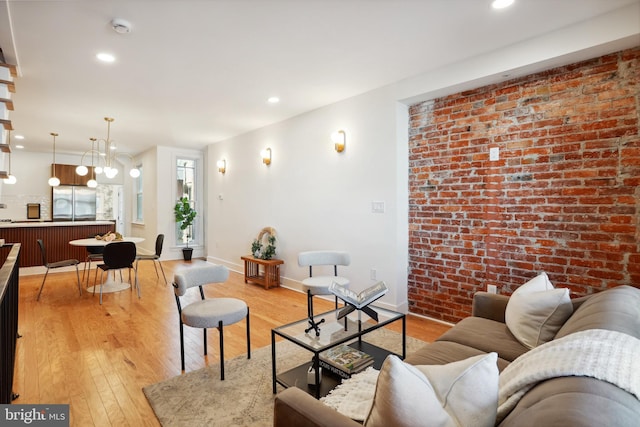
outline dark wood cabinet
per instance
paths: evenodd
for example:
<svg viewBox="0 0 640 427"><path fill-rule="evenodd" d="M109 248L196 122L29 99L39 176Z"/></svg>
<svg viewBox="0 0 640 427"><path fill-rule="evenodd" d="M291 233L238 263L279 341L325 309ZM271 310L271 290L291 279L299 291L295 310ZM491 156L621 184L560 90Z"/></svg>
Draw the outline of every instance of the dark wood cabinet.
<svg viewBox="0 0 640 427"><path fill-rule="evenodd" d="M76 173L76 169L77 165L55 164L55 173L60 181L60 185L69 185L86 186L88 181L91 179L91 166L87 166L89 172L86 176L81 176ZM52 175L53 173L54 165L52 163L51 170Z"/></svg>
<svg viewBox="0 0 640 427"><path fill-rule="evenodd" d="M12 243L21 243L20 261L20 267L42 266L42 258L36 239L43 239L47 250L49 262L54 262L66 259L77 259L83 261L86 257L86 248L70 245L69 241L107 233L115 230L115 223L107 222L90 222L86 223L69 221L68 223L54 223L44 222L36 224L25 224L21 226L17 224L11 224L4 227L0 226L0 234L7 244Z"/></svg>

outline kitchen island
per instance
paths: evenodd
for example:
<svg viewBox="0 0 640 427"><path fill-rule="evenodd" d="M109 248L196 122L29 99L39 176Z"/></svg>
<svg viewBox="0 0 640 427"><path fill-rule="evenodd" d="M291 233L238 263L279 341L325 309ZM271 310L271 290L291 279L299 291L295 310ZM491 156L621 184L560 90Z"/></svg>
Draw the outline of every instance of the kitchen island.
<svg viewBox="0 0 640 427"><path fill-rule="evenodd" d="M0 222L0 239L4 239L6 243L21 243L19 267L29 267L43 265L41 254L37 244L37 239L43 239L46 248L49 262L54 262L66 259L73 258L83 262L86 257L86 248L69 245L69 241L104 234L110 231L115 231L115 223L111 221L21 221L19 222Z"/></svg>

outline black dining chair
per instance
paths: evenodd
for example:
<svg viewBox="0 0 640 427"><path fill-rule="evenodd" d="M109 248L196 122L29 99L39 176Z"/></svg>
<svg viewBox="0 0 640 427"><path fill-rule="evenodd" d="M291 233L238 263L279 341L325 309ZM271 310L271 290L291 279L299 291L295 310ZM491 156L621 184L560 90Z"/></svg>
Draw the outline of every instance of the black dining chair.
<svg viewBox="0 0 640 427"><path fill-rule="evenodd" d="M39 301L49 270L64 267L75 266L77 277L78 288L80 296L82 295L81 285L79 273L78 268L79 261L76 259L67 259L59 261L53 262L48 262L48 260L44 243L42 239L36 239L39 246L42 258L43 265L47 268L39 291L37 296L37 300Z"/></svg>
<svg viewBox="0 0 640 427"><path fill-rule="evenodd" d="M155 254L138 254L136 257L136 271L138 268L138 262L141 260L152 260L155 268L157 277L159 278L156 262L160 265L164 280L166 285L167 281L166 277L161 261L160 263L160 258L163 248L164 234L158 234L156 239L155 246Z"/></svg>
<svg viewBox="0 0 640 427"><path fill-rule="evenodd" d="M123 241L124 242L115 242L107 244L104 248L103 255L103 264L99 264L98 268L102 270L100 280L100 304L102 304L102 289L104 282L103 276L105 272L125 269L125 268L129 270L129 283L137 289L138 297L139 299L141 297L139 283L138 285L137 271L134 266L134 262L136 257L136 243ZM134 269L135 280L135 284L131 284L131 270ZM93 290L93 294L95 295L95 291L96 285Z"/></svg>

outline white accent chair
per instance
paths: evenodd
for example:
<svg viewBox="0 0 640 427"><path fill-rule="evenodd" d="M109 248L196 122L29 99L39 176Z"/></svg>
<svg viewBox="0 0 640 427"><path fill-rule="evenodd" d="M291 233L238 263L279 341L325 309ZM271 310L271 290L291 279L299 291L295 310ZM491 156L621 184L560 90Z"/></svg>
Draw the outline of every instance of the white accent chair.
<svg viewBox="0 0 640 427"><path fill-rule="evenodd" d="M180 319L180 340L182 371L185 371L184 340L183 325L203 329L204 345L204 355L207 355L207 328L217 328L219 333L221 380L224 380L224 362L223 327L246 319L247 349L247 359L251 359L250 344L250 331L249 308L244 301L234 298L213 298L205 299L203 285L227 281L229 275L227 267L220 265L209 265L207 266L184 269L175 274L173 286ZM184 296L188 289L198 287L202 299L182 307L180 297Z"/></svg>
<svg viewBox="0 0 640 427"><path fill-rule="evenodd" d="M300 252L298 256L298 262L299 266L309 266L309 277L302 281L302 288L307 294L307 299L309 327L305 331L307 334L312 328L317 336L321 335L319 325L324 322L324 318L318 321L314 321L313 304L313 295L332 295L328 288L333 281L343 286L348 286L350 282L347 278L338 276L337 266L350 266L350 256L347 252L341 251L321 250L323 251L310 251ZM333 275L313 275L313 267L328 267L333 266ZM335 296L335 302L336 310L338 307L338 300Z"/></svg>

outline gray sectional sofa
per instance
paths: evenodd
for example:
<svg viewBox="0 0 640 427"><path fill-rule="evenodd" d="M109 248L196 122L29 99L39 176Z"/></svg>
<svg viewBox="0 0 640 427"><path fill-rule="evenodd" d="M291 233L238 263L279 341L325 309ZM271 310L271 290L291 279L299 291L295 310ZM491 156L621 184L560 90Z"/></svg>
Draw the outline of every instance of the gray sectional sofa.
<svg viewBox="0 0 640 427"><path fill-rule="evenodd" d="M527 391L508 414L497 422L500 427L601 426L640 426L640 400L632 394L613 384L591 377L570 375L543 380ZM505 323L505 310L510 297L480 292L474 296L472 316L463 320L435 341L407 357L406 362L415 365L435 365L444 364L491 352L498 353L498 367L501 372L515 360L529 351L511 333ZM629 286L620 286L588 296L572 299L573 313L556 334L554 340L582 331L597 329L620 332L640 340L640 289ZM297 426L356 427L360 424L340 414L297 388L293 387L280 392L276 397L274 407L274 427ZM640 372L631 372L632 378L637 384ZM614 361L598 359L598 364L607 364Z"/></svg>

